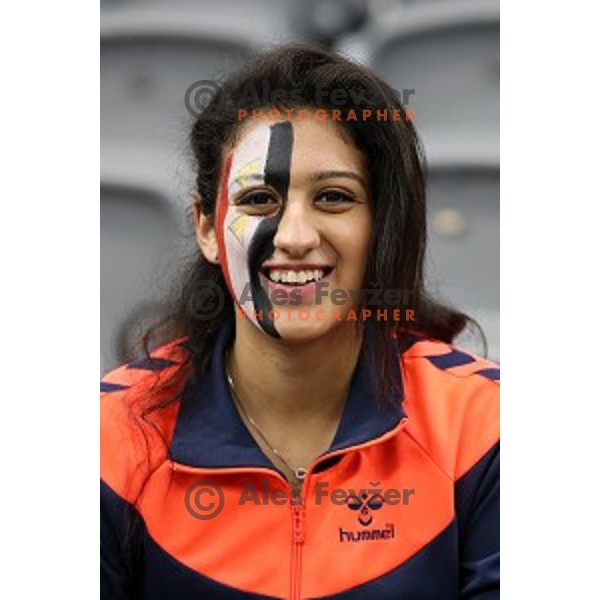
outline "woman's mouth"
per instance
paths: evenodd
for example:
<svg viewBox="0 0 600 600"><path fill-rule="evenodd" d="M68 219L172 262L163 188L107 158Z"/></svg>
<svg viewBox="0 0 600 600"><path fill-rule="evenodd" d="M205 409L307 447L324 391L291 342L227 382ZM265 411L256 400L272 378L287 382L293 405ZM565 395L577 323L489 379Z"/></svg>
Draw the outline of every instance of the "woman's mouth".
<svg viewBox="0 0 600 600"><path fill-rule="evenodd" d="M333 270L330 266L311 266L299 268L292 268L285 266L262 267L260 274L263 285L267 290L270 298L277 298L277 304L286 304L286 298L293 304L297 304L299 300L306 302L314 298L319 282L327 281ZM276 297L270 295L277 291ZM287 293L285 297L282 292Z"/></svg>
<svg viewBox="0 0 600 600"><path fill-rule="evenodd" d="M320 281L331 272L332 267L323 267L321 268L294 270L296 269L269 268L263 269L262 272L268 280L274 283L281 283L293 286L301 286L310 283Z"/></svg>

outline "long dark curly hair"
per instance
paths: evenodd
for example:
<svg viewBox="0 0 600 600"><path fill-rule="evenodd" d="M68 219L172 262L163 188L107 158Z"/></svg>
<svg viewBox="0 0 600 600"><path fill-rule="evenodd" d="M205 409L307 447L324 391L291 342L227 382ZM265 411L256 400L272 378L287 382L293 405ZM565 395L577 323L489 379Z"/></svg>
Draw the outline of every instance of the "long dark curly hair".
<svg viewBox="0 0 600 600"><path fill-rule="evenodd" d="M193 125L190 138L195 170L195 190L201 199L201 208L204 215L214 216L225 148L234 143L242 122L239 117L239 110L279 110L308 108L340 111L342 123L356 145L366 155L373 203L373 230L364 282L365 288L376 285L385 290L398 290L398 305L385 308L407 307L405 300L408 291L415 319L410 325L410 331L401 329L393 321L369 319L364 323L365 344L383 402L395 385L391 369L398 352L415 334L450 342L472 321L466 314L432 300L424 288L424 262L426 239L425 161L417 134L395 91L372 71L337 54L318 48L302 46L284 46L263 53L231 75L220 85ZM188 265L181 271L159 321L150 326L143 337L146 352L160 343L177 338L185 338L184 346L188 356L184 370L187 377L200 375L209 363L214 335L223 323L233 317L234 307L219 266L206 261L197 246ZM212 294L214 285L222 291L224 302L222 310L210 320L199 316L195 309L207 294ZM351 110L360 116L365 109L373 114L386 110L389 118L345 120ZM336 101L332 90L344 90L346 102ZM390 118L394 111L402 117L397 120Z"/></svg>

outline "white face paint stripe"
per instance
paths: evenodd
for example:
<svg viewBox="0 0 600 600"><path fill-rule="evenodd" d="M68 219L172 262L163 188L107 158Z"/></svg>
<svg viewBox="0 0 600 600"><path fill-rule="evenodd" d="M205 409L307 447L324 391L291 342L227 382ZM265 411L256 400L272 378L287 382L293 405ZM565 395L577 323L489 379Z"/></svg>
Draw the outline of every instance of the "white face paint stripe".
<svg viewBox="0 0 600 600"><path fill-rule="evenodd" d="M230 210L225 219L225 239L228 249L229 271L232 288L238 305L246 311L249 317L254 323L259 324L252 315L254 308L250 292L250 280L247 262L249 244L257 228L264 217L253 217L244 215L240 219L240 213L234 210ZM240 220L244 220L246 224L241 239L231 231ZM243 294L246 301L240 301Z"/></svg>
<svg viewBox="0 0 600 600"><path fill-rule="evenodd" d="M228 190L230 199L245 187L251 184L259 184L264 183L264 175L270 139L270 129L267 125L263 127L259 126L246 137L235 151L232 164L228 186Z"/></svg>
<svg viewBox="0 0 600 600"><path fill-rule="evenodd" d="M248 254L250 243L259 225L265 217L245 215L232 202L233 197L248 186L264 184L264 174L271 134L270 126L259 126L248 134L234 151L227 188L230 203L223 223L226 258L233 295L237 305L245 310L248 317L255 325L260 326L254 315L255 308L250 291L250 274L248 270Z"/></svg>

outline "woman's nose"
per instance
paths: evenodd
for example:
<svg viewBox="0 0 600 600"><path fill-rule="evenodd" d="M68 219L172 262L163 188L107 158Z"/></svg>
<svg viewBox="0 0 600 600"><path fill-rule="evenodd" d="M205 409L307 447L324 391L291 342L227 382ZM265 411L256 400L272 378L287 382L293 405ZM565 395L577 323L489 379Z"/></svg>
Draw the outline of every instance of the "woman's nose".
<svg viewBox="0 0 600 600"><path fill-rule="evenodd" d="M308 207L300 203L288 202L284 207L280 223L273 241L275 248L284 251L288 254L294 256L301 256L305 254L309 251L318 247L320 243L320 235L311 217Z"/></svg>

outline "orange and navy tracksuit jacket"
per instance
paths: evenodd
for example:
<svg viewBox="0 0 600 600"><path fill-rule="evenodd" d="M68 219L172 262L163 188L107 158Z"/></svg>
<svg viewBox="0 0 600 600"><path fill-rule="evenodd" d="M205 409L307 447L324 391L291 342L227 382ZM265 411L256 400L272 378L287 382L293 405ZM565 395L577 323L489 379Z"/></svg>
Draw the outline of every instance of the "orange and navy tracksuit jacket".
<svg viewBox="0 0 600 600"><path fill-rule="evenodd" d="M209 367L194 383L188 384L176 402L151 414L152 425L144 437L131 420L132 406L152 380L177 368L177 352L167 345L149 360L131 363L108 374L102 382L101 517L101 581L103 598L185 599L198 598L305 598L447 600L454 598L485 599L499 598L499 370L492 364L439 341L418 340L399 359L402 395L398 402L380 409L364 359L360 358L338 430L330 449L310 466L299 497L289 495L289 484L262 452L237 414L227 387L222 356L234 333L231 325L220 330ZM135 568L127 568L125 547L132 515L138 521Z"/></svg>

